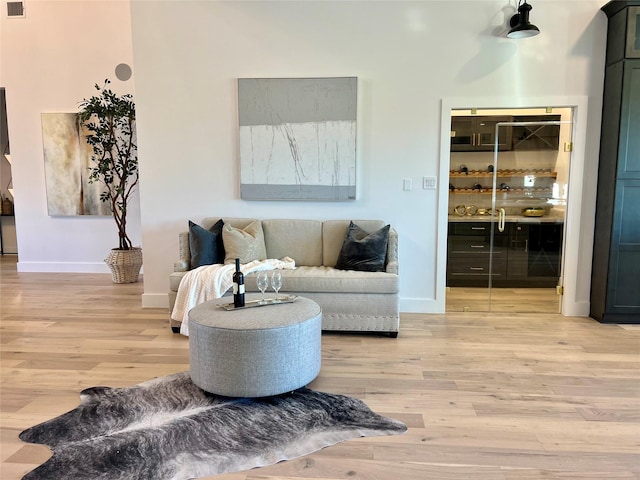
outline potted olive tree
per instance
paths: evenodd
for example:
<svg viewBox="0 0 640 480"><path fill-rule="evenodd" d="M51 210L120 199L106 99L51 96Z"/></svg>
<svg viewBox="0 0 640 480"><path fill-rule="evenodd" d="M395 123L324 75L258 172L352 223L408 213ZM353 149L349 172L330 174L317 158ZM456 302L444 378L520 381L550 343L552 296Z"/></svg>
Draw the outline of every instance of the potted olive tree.
<svg viewBox="0 0 640 480"><path fill-rule="evenodd" d="M92 148L93 154L91 158L93 163L89 170L89 182L99 182L105 187L99 198L103 202L108 202L118 230L119 244L117 248L113 248L105 261L111 269L114 283L130 283L137 282L142 262L142 249L133 246L127 232L127 217L129 200L137 185L139 177L135 125L135 105L131 94L117 95L108 86L111 81L107 79L102 87L96 84L97 94L80 102L79 118L86 131L86 141Z"/></svg>

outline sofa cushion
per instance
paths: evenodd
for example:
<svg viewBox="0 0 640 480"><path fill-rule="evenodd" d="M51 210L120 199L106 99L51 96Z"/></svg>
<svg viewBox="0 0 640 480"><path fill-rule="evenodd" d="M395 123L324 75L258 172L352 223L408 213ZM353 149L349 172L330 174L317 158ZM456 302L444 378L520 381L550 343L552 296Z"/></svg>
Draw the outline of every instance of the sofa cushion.
<svg viewBox="0 0 640 480"><path fill-rule="evenodd" d="M267 258L263 231L261 222L257 220L248 225L244 228L236 228L225 222L222 233L225 251L225 264L234 263L236 258L240 258L240 263L244 264L256 260L263 260Z"/></svg>
<svg viewBox="0 0 640 480"><path fill-rule="evenodd" d="M329 220L323 222L323 266L335 267L340 252L350 223L350 220ZM383 221L375 220L353 220L353 222L369 233L377 231L385 225Z"/></svg>
<svg viewBox="0 0 640 480"><path fill-rule="evenodd" d="M398 275L381 272L362 272L350 270L339 270L334 268L321 266L301 266L291 270L282 270L283 284L281 293L294 292L304 295L304 292L358 293L395 294L399 292L399 279ZM258 291L256 285L256 273L245 276L245 284L247 291Z"/></svg>
<svg viewBox="0 0 640 480"><path fill-rule="evenodd" d="M387 225L380 229L372 233L368 233L353 222L350 222L336 265L337 269L375 272L384 271L390 225Z"/></svg>
<svg viewBox="0 0 640 480"><path fill-rule="evenodd" d="M322 265L322 222L314 220L300 220L272 219L262 221L267 257L279 259L287 256L293 258L298 266L317 266Z"/></svg>
<svg viewBox="0 0 640 480"><path fill-rule="evenodd" d="M283 282L282 293L293 292L303 293L308 292L346 293L395 294L399 292L399 275L380 272L363 272L339 270L329 267L302 266L292 270L282 270ZM180 283L186 272L172 272L170 276L170 291L177 291ZM256 273L252 273L245 276L246 292L258 292L256 284Z"/></svg>
<svg viewBox="0 0 640 480"><path fill-rule="evenodd" d="M196 268L202 265L206 265L219 263L223 263L225 258L225 253L223 245L222 234L223 221L220 220L212 226L208 230L189 220L189 234L190 264L191 268Z"/></svg>
<svg viewBox="0 0 640 480"><path fill-rule="evenodd" d="M256 218L232 217L204 217L200 223L204 228L209 228L220 220L223 220L224 224L228 224L234 227L243 229L253 222L257 220Z"/></svg>

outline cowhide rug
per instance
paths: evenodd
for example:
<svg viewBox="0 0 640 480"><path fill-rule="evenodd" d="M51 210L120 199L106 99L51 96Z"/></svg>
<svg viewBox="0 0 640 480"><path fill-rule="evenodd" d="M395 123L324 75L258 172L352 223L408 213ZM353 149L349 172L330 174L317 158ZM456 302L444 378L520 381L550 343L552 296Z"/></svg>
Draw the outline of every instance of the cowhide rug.
<svg viewBox="0 0 640 480"><path fill-rule="evenodd" d="M218 396L205 392L193 384L187 371L142 383L128 388L93 387L82 391L80 406L58 417L23 431L19 436L24 442L48 445L54 453L49 460L23 477L27 480L77 479L86 480L140 480L187 479L243 470L268 465L307 454L342 441L363 436L390 435L406 432L406 426L401 422L375 414L360 400L346 396L318 392L305 388L284 395L255 399L239 399Z"/></svg>

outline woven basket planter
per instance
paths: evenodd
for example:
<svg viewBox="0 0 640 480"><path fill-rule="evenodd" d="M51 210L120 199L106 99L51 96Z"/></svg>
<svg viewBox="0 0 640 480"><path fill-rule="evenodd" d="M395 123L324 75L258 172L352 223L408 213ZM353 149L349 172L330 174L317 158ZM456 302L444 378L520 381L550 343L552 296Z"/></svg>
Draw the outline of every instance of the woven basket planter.
<svg viewBox="0 0 640 480"><path fill-rule="evenodd" d="M113 283L134 283L138 281L140 269L143 263L142 248L133 248L129 250L112 249L107 258L104 260L111 270L112 274Z"/></svg>

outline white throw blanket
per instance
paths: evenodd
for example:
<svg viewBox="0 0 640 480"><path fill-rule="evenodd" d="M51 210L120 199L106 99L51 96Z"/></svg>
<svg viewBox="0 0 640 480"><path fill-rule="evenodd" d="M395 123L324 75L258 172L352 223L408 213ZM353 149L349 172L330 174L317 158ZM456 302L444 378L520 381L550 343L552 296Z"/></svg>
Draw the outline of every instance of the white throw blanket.
<svg viewBox="0 0 640 480"><path fill-rule="evenodd" d="M235 271L235 264L215 264L202 266L187 272L180 283L174 307L171 316L172 320L181 321L180 334L188 336L188 313L190 309L203 302L222 297L233 284L232 276ZM280 260L276 259L257 260L241 265L241 270L244 275L254 272L281 269L295 269L295 261L289 257L284 257Z"/></svg>

